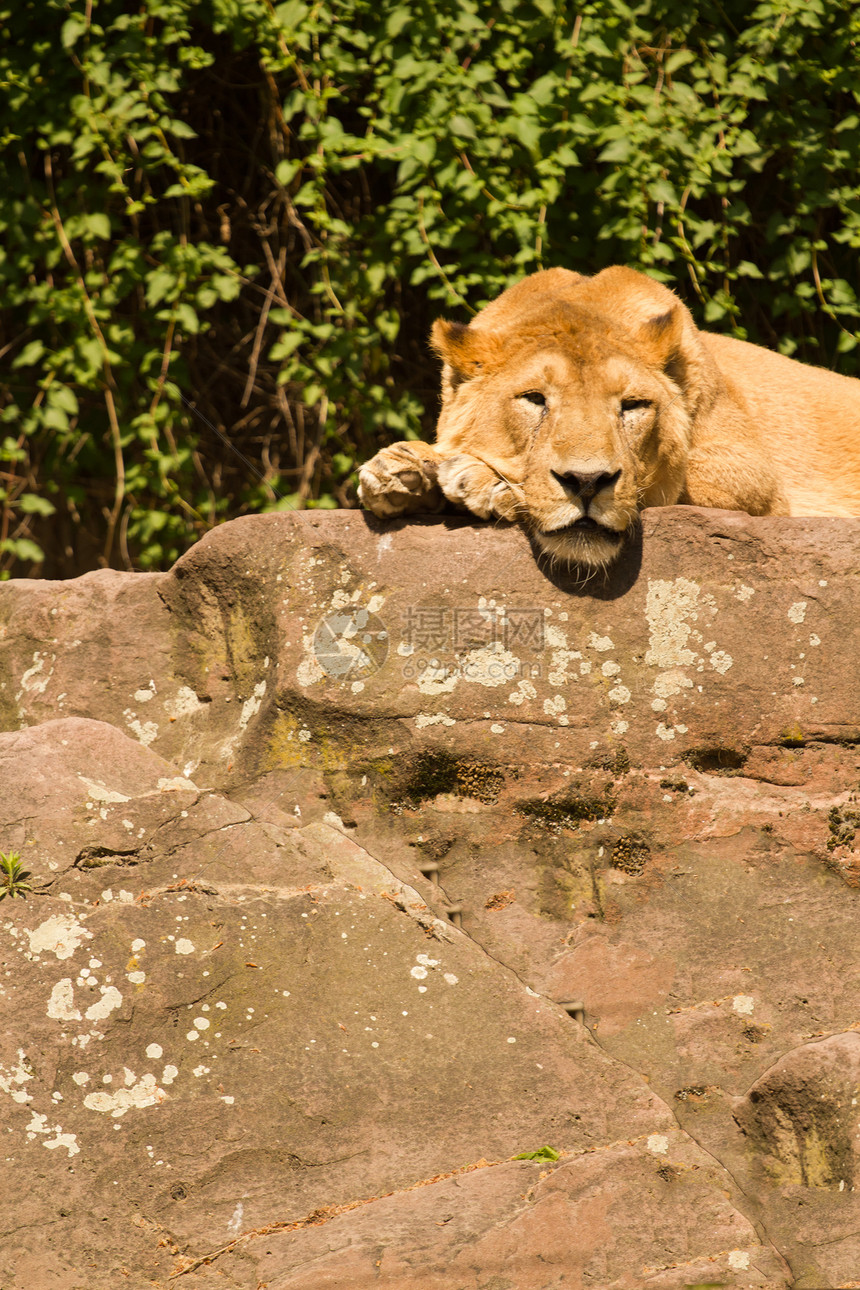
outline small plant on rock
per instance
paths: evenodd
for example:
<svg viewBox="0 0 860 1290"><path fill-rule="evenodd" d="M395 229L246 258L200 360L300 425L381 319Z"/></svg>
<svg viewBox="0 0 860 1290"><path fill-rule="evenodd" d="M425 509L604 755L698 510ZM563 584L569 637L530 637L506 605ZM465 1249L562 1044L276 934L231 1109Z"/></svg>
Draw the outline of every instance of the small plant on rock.
<svg viewBox="0 0 860 1290"><path fill-rule="evenodd" d="M560 1153L550 1146L546 1145L534 1151L521 1153L513 1157L514 1160L545 1161L554 1162L560 1159Z"/></svg>
<svg viewBox="0 0 860 1290"><path fill-rule="evenodd" d="M26 893L32 890L31 886L26 880L32 876L30 872L25 870L21 862L20 854L11 850L8 854L0 852L0 902L8 895L11 899L20 896L26 899Z"/></svg>

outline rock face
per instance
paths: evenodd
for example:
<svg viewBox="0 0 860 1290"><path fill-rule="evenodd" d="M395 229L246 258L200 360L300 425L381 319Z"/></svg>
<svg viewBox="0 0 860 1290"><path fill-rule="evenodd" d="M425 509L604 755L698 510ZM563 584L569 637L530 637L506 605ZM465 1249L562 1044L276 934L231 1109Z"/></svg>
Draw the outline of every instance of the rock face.
<svg viewBox="0 0 860 1290"><path fill-rule="evenodd" d="M408 1290L676 1290L705 1283L736 1287L860 1287L860 949L860 526L850 521L758 519L675 507L645 513L642 538L605 582L576 583L539 567L521 532L450 519L383 524L355 512L260 516L217 528L165 575L91 574L69 583L0 583L0 850L21 852L34 891L0 908L4 1223L0 1262L2 1290L115 1290L116 1285L244 1290L389 1286Z"/></svg>

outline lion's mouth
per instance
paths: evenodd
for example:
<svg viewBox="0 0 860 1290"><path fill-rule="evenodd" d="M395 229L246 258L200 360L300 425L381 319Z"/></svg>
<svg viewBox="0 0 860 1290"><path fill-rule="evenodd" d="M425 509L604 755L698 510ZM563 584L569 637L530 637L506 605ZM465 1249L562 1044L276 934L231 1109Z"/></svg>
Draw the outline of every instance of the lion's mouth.
<svg viewBox="0 0 860 1290"><path fill-rule="evenodd" d="M541 536L550 539L563 539L567 537L578 537L584 535L595 535L611 542L621 543L625 533L608 527L589 516L583 516L572 523L555 529L541 531Z"/></svg>
<svg viewBox="0 0 860 1290"><path fill-rule="evenodd" d="M540 551L551 559L577 565L605 568L616 559L623 545L626 533L607 526L589 516L583 516L568 524L549 529L533 529L533 539Z"/></svg>

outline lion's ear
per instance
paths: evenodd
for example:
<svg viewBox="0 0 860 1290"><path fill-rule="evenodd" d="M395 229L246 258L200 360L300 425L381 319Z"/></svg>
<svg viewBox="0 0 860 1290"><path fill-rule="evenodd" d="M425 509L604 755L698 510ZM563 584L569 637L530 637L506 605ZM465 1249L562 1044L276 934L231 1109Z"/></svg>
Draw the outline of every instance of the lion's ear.
<svg viewBox="0 0 860 1290"><path fill-rule="evenodd" d="M438 319L432 327L430 340L432 348L442 359L445 366L442 382L454 389L460 384L477 376L498 357L499 346L495 334L489 331L454 322Z"/></svg>
<svg viewBox="0 0 860 1290"><path fill-rule="evenodd" d="M438 318L433 325L430 338L432 348L461 380L476 375L481 366L481 359L475 351L474 336L467 325Z"/></svg>
<svg viewBox="0 0 860 1290"><path fill-rule="evenodd" d="M654 315L641 324L638 330L637 337L645 349L649 359L654 365L666 369L671 365L684 348L685 317L683 308L679 303L666 310Z"/></svg>
<svg viewBox="0 0 860 1290"><path fill-rule="evenodd" d="M651 363L664 371L681 389L686 403L691 410L697 406L703 394L705 375L705 360L697 332L688 311L679 301L669 308L653 315L639 326L637 337Z"/></svg>

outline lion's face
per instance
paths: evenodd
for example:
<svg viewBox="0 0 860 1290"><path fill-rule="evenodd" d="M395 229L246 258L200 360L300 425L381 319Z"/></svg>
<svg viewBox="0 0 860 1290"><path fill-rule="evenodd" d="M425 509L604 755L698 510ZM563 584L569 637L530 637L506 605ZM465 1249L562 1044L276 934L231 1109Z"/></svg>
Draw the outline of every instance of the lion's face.
<svg viewBox="0 0 860 1290"><path fill-rule="evenodd" d="M501 506L497 496L492 508L525 524L538 547L555 559L587 566L604 566L616 557L642 506L673 504L682 492L690 435L690 418L682 390L669 373L677 328L671 315L658 317L636 333L627 333L592 311L570 304L557 302L517 319L513 328L437 324L433 340L446 362L443 404L436 443L447 462L446 495L455 481L458 498L470 506L470 471L475 489L486 486L488 466L510 493Z"/></svg>

